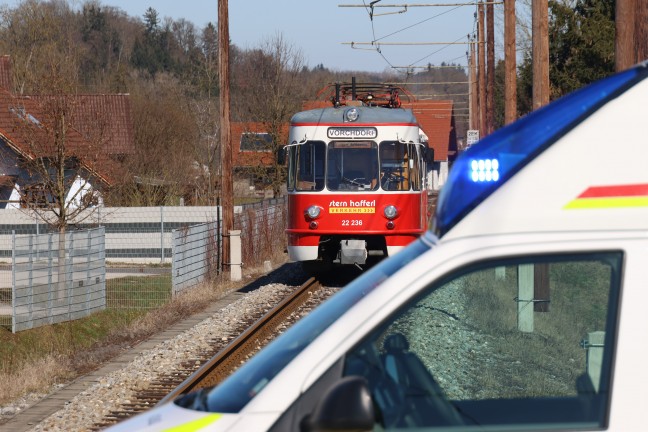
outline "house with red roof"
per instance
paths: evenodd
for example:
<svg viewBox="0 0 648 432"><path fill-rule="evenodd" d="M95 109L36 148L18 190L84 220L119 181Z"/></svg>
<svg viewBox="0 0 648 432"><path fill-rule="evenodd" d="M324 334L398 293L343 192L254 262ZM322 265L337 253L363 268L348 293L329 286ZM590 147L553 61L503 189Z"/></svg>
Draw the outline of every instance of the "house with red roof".
<svg viewBox="0 0 648 432"><path fill-rule="evenodd" d="M264 183L264 179L260 178L264 175L266 169L274 166L279 155L271 149L283 148L288 135L288 124L283 125L280 133L284 140L277 145L273 145L272 138L266 125L261 122L231 122L232 152L232 165L235 173L234 188L237 196L265 194L272 198L272 190L258 191L256 186L260 183Z"/></svg>
<svg viewBox="0 0 648 432"><path fill-rule="evenodd" d="M410 102L404 102L401 107L412 109L413 113L416 117L422 130L428 141L428 146L434 150L434 163L432 167L428 167L429 173L429 183L434 191L439 191L440 189L447 180L449 166L457 156L457 145L454 114L452 100L419 100Z"/></svg>
<svg viewBox="0 0 648 432"><path fill-rule="evenodd" d="M106 95L89 94L69 96L65 103L72 109L71 125L66 134L66 156L77 160L81 168L78 172L87 179L75 178L71 188L90 182L89 187L99 190L112 185L122 176L121 163L129 155L134 153L134 139L131 116L130 100L128 95ZM19 161L45 159L54 156L56 149L47 133L48 111L46 107L57 101L50 96L16 95L12 92L12 78L10 56L0 56L0 208L17 207L24 205L20 198L30 189L37 193L39 188L39 180Z"/></svg>

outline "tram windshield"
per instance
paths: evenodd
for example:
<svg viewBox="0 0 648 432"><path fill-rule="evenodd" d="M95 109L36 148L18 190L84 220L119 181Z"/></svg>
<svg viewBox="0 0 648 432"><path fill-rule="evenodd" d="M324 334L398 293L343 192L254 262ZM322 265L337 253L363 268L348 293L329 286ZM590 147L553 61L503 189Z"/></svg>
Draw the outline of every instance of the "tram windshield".
<svg viewBox="0 0 648 432"><path fill-rule="evenodd" d="M327 181L328 190L339 191L376 190L378 187L378 169L377 144L372 141L335 141L328 144L328 152Z"/></svg>
<svg viewBox="0 0 648 432"><path fill-rule="evenodd" d="M415 144L392 141L378 143L371 141L332 141L327 145L321 141L311 141L289 148L289 165L288 186L289 190L304 191L322 191L325 186L332 191L374 191L379 189L390 191L420 190L423 186L421 177L424 171L423 161Z"/></svg>

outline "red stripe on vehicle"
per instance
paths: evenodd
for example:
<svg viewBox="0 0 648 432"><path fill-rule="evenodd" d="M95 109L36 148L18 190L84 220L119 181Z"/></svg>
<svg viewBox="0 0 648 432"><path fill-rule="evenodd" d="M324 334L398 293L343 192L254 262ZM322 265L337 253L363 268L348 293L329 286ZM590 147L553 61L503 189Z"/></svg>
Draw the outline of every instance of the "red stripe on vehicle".
<svg viewBox="0 0 648 432"><path fill-rule="evenodd" d="M634 196L648 196L648 184L633 184L631 185L601 186L596 186L590 187L577 197L579 198L596 198L611 197Z"/></svg>

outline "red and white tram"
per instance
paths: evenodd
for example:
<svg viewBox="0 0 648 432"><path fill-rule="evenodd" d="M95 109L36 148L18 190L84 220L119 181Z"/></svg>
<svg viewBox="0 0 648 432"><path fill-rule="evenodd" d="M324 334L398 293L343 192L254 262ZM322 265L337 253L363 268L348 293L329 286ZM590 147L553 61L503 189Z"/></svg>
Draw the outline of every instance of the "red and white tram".
<svg viewBox="0 0 648 432"><path fill-rule="evenodd" d="M288 163L288 252L291 260L300 261L314 270L334 264L363 266L370 256L383 257L392 255L418 237L428 228L428 198L426 180L427 164L433 151L422 140L422 133L412 110L400 108L401 88L379 84L335 84L335 93L331 98L333 106L300 112L292 116L287 149Z"/></svg>

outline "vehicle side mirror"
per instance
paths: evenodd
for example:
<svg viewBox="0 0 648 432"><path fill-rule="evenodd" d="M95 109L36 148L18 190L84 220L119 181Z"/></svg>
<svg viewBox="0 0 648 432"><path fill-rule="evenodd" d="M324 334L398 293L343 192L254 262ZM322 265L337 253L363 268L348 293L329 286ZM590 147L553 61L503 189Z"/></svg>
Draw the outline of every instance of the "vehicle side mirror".
<svg viewBox="0 0 648 432"><path fill-rule="evenodd" d="M286 162L286 158L287 148L285 147L280 147L277 151L277 164L280 165L284 165Z"/></svg>
<svg viewBox="0 0 648 432"><path fill-rule="evenodd" d="M430 147L427 147L425 151L425 160L427 165L430 166L434 163L434 149Z"/></svg>
<svg viewBox="0 0 648 432"><path fill-rule="evenodd" d="M368 431L373 430L375 419L372 400L366 379L359 376L349 376L341 379L329 388L315 407L313 412L302 421L302 431L316 432L333 431Z"/></svg>

